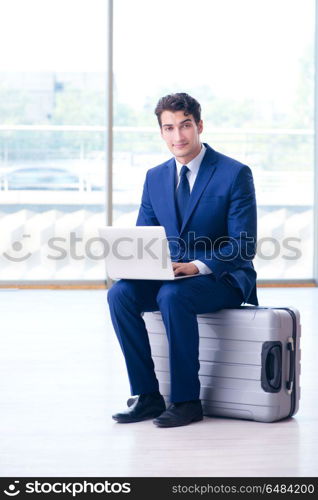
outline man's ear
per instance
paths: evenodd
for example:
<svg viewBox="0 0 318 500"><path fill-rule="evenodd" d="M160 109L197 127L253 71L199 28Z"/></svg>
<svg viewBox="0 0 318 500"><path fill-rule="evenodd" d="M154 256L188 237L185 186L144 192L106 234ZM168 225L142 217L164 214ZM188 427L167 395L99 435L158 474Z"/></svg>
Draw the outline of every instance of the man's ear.
<svg viewBox="0 0 318 500"><path fill-rule="evenodd" d="M197 124L199 134L201 134L203 130L203 122L201 119L198 123L198 126Z"/></svg>

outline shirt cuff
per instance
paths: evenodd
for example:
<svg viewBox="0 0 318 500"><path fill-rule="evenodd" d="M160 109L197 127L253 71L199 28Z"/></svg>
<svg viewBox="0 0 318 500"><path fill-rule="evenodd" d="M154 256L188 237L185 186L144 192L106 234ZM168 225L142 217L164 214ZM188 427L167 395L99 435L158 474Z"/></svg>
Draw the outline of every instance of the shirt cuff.
<svg viewBox="0 0 318 500"><path fill-rule="evenodd" d="M198 268L199 272L199 274L205 275L206 274L211 274L212 272L212 270L205 264L201 261L199 260L195 260L190 263L193 263Z"/></svg>

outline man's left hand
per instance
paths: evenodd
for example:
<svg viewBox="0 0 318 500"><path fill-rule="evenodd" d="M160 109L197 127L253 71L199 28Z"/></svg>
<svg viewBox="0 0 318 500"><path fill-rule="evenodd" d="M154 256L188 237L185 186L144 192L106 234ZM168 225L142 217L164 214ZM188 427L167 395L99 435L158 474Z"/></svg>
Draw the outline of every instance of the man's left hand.
<svg viewBox="0 0 318 500"><path fill-rule="evenodd" d="M196 265L192 263L172 262L174 273L175 276L184 275L194 275L199 273L199 270Z"/></svg>

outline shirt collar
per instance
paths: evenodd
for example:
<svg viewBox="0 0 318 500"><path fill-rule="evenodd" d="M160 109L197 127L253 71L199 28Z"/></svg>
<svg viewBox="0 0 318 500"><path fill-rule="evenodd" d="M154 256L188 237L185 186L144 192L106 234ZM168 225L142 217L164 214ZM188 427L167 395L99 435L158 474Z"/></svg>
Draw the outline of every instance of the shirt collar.
<svg viewBox="0 0 318 500"><path fill-rule="evenodd" d="M206 148L203 143L200 151L199 154L188 163L186 164L189 169L193 174L197 174L198 171L204 155L206 150ZM179 177L180 175L180 171L183 165L184 164L180 163L175 157L175 159L177 169L177 173Z"/></svg>

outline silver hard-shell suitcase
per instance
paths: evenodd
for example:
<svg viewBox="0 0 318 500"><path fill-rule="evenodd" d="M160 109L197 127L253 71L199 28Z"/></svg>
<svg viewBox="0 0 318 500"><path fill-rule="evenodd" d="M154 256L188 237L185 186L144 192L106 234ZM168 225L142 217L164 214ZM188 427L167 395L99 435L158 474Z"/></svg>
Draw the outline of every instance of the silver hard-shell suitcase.
<svg viewBox="0 0 318 500"><path fill-rule="evenodd" d="M208 416L218 416L239 418L267 422L272 422L294 415L298 410L300 395L299 379L300 375L300 318L298 310L294 308L270 308L255 306L242 306L236 309L224 309L215 313L198 315L200 343L199 351L201 392L200 397L202 401L204 414ZM143 315L149 336L152 354L161 392L169 403L170 383L168 352L168 343L164 326L160 312L150 312Z"/></svg>

